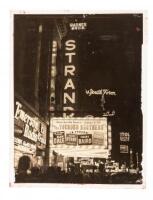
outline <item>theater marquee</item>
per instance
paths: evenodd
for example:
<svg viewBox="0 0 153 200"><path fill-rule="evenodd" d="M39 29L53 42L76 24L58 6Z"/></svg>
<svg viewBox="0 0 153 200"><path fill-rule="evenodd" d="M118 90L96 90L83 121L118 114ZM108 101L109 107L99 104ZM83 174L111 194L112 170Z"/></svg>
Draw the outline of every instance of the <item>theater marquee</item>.
<svg viewBox="0 0 153 200"><path fill-rule="evenodd" d="M105 147L103 148L107 148L107 118L103 117L101 118L55 118L51 119L51 135L53 138L53 144L56 145L60 144L69 145L99 145ZM62 133L62 138L66 138L66 140L63 139L62 142L56 142L55 144L54 140L56 140L57 136L58 133Z"/></svg>

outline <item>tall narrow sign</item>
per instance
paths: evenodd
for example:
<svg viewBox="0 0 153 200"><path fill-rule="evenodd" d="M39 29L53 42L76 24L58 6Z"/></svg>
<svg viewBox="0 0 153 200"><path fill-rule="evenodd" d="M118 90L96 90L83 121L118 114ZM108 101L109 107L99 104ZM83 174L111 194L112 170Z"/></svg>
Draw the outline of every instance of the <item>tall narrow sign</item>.
<svg viewBox="0 0 153 200"><path fill-rule="evenodd" d="M76 80L75 82L76 74L76 68L75 64L76 56L76 40L72 39L68 39L70 40L65 40L64 45L64 58L65 62L64 67L64 80L63 97L63 117L69 117L67 116L73 117L74 115L75 106L76 102Z"/></svg>

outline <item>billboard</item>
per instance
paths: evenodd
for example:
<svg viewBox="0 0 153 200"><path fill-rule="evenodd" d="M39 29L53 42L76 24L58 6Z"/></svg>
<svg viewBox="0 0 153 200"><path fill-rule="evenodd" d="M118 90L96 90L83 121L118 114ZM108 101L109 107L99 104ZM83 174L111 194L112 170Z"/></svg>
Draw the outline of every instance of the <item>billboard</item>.
<svg viewBox="0 0 153 200"><path fill-rule="evenodd" d="M46 144L47 125L47 124L40 119L36 114L32 112L29 108L19 101L15 99L15 112L14 116L15 128L14 134L15 132L15 136L20 137L24 140L28 139L30 142L39 144L40 148L45 148Z"/></svg>
<svg viewBox="0 0 153 200"><path fill-rule="evenodd" d="M51 134L51 139L53 136L53 145L61 144L68 145L99 145L105 147L103 148L107 148L107 118L103 117L101 118L52 118L51 121L51 130L50 128Z"/></svg>

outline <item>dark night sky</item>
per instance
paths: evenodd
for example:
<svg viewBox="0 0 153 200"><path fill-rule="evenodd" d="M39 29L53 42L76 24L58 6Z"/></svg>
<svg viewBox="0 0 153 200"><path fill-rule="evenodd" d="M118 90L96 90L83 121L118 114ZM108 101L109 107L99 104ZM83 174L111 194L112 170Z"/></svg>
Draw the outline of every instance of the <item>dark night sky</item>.
<svg viewBox="0 0 153 200"><path fill-rule="evenodd" d="M72 37L76 38L78 47L78 60L77 64L79 69L79 89L82 91L80 95L81 100L80 105L78 109L89 110L94 107L95 110L99 110L100 97L97 97L94 99L85 95L85 89L89 89L92 88L96 90L101 89L108 89L116 91L117 95L116 99L111 99L109 98L107 102L110 101L110 106L114 105L115 108L118 114L124 114L124 115L128 112L135 110L140 110L141 102L141 55L142 33L142 15L118 15L114 16L110 15L99 16L99 15L92 16L88 15L85 19L83 18L78 19L76 16L76 22L81 20L87 22L88 26L86 31L74 32L72 31L68 33L68 37ZM74 22L74 17L72 19Z"/></svg>
<svg viewBox="0 0 153 200"><path fill-rule="evenodd" d="M117 136L114 139L114 144L118 144L119 132L124 131L130 132L131 136L131 145L134 150L141 152L142 144L142 125L141 102L141 56L142 34L142 15L117 15L97 16L99 15L91 16L90 15L85 18L76 18L76 22L84 21L88 23L87 30L75 32L73 31L68 33L68 37L76 38L78 49L77 48L78 60L77 65L79 69L78 96L78 110L85 111L89 111L85 114L89 114L95 116L101 116L101 108L100 103L101 96L92 96L90 97L85 94L85 89L89 89L91 88L95 90L102 89L108 89L116 92L118 96L112 97L105 97L106 102L105 105L106 110L115 110L116 114L111 120L112 124L113 134ZM71 21L75 21L73 17ZM96 114L95 111L99 111Z"/></svg>

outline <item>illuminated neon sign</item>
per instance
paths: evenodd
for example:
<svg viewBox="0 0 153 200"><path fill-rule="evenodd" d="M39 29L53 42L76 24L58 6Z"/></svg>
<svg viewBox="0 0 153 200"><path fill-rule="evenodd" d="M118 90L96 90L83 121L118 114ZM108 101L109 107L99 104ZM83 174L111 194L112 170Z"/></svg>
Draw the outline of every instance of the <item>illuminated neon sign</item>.
<svg viewBox="0 0 153 200"><path fill-rule="evenodd" d="M76 41L74 40L67 40L65 43L65 59L66 59L65 63L66 63L64 67L64 76L65 80L64 85L63 105L63 111L73 111L69 114L65 112L63 115L64 117L71 116L71 117L74 116L73 109L74 111L74 106L76 102L76 95L75 90L76 88L74 83L76 72L76 68L74 64L74 57L76 54L75 50L76 48Z"/></svg>

